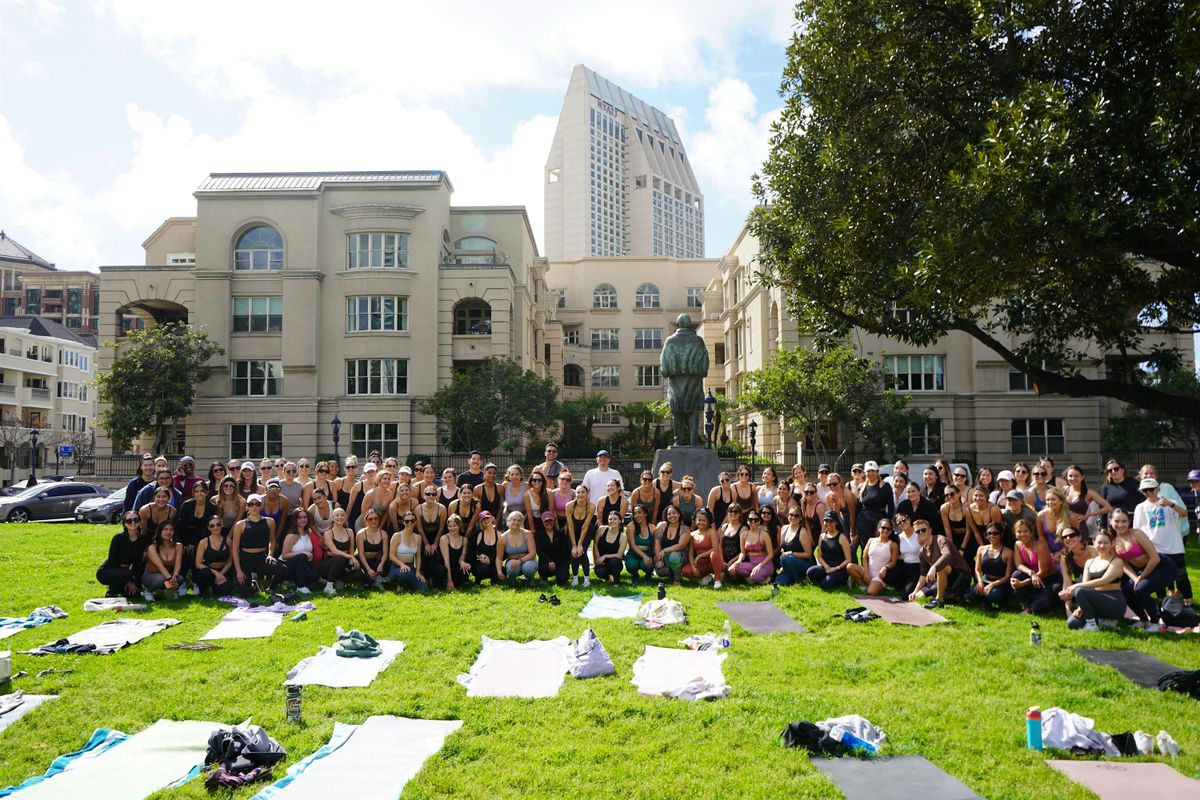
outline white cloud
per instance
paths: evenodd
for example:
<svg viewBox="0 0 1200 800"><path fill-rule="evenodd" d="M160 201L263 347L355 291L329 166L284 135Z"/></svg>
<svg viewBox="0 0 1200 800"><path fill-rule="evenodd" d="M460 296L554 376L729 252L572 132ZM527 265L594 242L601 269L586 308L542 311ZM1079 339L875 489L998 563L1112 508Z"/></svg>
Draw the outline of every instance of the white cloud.
<svg viewBox="0 0 1200 800"><path fill-rule="evenodd" d="M725 206L749 210L754 202L751 190L751 175L759 170L767 155L770 124L778 117L781 109L773 109L759 114L757 107L757 99L747 84L740 79L727 77L721 80L710 90L705 114L706 128L692 133L687 141L689 155L709 208L714 202Z"/></svg>

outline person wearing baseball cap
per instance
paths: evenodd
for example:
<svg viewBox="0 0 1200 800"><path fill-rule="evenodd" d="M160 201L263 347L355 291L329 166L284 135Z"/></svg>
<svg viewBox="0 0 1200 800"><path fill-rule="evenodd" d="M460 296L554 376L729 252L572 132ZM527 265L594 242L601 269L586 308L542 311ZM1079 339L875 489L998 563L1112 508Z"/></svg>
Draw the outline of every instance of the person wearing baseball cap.
<svg viewBox="0 0 1200 800"><path fill-rule="evenodd" d="M606 487L609 480L616 480L622 492L624 488L621 474L616 470L609 468L610 460L610 453L606 450L599 450L596 455L596 467L589 469L580 483L587 486L590 498L602 498L606 493Z"/></svg>
<svg viewBox="0 0 1200 800"><path fill-rule="evenodd" d="M1153 466L1148 470L1143 467L1139 488L1145 499L1136 507L1133 517L1133 528L1146 534L1163 560L1174 566L1175 574L1175 586L1187 604L1192 600L1192 589L1186 569L1184 537L1180 522L1187 520L1187 510L1172 487L1170 497L1153 474ZM1161 565L1157 569L1167 568L1171 566Z"/></svg>
<svg viewBox="0 0 1200 800"><path fill-rule="evenodd" d="M497 528L494 515L488 511L479 511L477 517L477 528L473 535L469 535L466 559L477 584L482 584L484 580L490 580L494 586L505 579L501 572L503 555L503 538ZM465 485L462 489L469 490Z"/></svg>
<svg viewBox="0 0 1200 800"><path fill-rule="evenodd" d="M539 577L543 580L550 580L552 577L558 586L563 587L567 585L571 547L570 541L566 533L557 527L557 516L553 510L543 510L540 516L540 525L534 526L533 530L536 547Z"/></svg>
<svg viewBox="0 0 1200 800"><path fill-rule="evenodd" d="M288 575L288 568L276 558L281 545L274 520L263 515L263 497L254 492L246 498L246 517L236 523L231 531L231 549L235 573L235 584L237 593L245 597L262 588L259 582L277 578L282 579Z"/></svg>

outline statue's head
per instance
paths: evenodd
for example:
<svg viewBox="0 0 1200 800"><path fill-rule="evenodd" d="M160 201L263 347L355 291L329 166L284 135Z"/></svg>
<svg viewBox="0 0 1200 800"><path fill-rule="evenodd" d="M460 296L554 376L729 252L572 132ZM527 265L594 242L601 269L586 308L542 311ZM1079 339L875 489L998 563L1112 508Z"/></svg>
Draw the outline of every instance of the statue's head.
<svg viewBox="0 0 1200 800"><path fill-rule="evenodd" d="M676 321L677 329L682 330L692 330L694 326L689 315L685 313L679 315Z"/></svg>

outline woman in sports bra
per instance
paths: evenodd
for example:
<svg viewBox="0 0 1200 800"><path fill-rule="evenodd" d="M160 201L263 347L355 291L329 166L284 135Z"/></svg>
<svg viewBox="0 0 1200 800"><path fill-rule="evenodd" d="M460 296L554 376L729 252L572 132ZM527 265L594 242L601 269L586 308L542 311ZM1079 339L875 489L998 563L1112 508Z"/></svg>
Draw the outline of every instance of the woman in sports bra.
<svg viewBox="0 0 1200 800"><path fill-rule="evenodd" d="M401 528L391 536L389 547L389 557L390 565L387 576L388 581L396 584L397 588L404 588L423 593L428 591L429 585L422 571L422 541L416 530L416 512L408 511L400 518Z"/></svg>
<svg viewBox="0 0 1200 800"><path fill-rule="evenodd" d="M442 482L439 488L438 501L448 512L451 505L457 500L459 495L457 483L457 477L453 468L446 468L442 473Z"/></svg>
<svg viewBox="0 0 1200 800"><path fill-rule="evenodd" d="M448 514L458 515L463 521L464 534L469 540L474 538L474 535L478 528L477 519L480 511L479 502L476 498L470 485L464 484L458 488L458 497L447 509Z"/></svg>
<svg viewBox="0 0 1200 800"><path fill-rule="evenodd" d="M576 498L576 494L572 486L572 474L564 468L559 473L557 477L557 485L550 493L552 497L554 509L560 525L565 531L566 527L567 505Z"/></svg>
<svg viewBox="0 0 1200 800"><path fill-rule="evenodd" d="M639 486L633 489L629 495L629 502L631 506L640 506L645 512L648 519L658 519L659 504L661 496L654 482L653 474L648 470L641 472Z"/></svg>
<svg viewBox="0 0 1200 800"><path fill-rule="evenodd" d="M504 511L506 515L514 511L521 511L524 517L526 513L525 499L529 484L525 481L523 469L518 464L511 464L507 470L503 487ZM537 524L530 518L526 517L530 522L531 528Z"/></svg>
<svg viewBox="0 0 1200 800"><path fill-rule="evenodd" d="M383 580L388 571L388 541L387 536L381 525L382 515L376 510L369 507L363 517L365 525L356 535L356 542L359 561L363 571L363 580L371 583L377 589L382 588Z"/></svg>
<svg viewBox="0 0 1200 800"><path fill-rule="evenodd" d="M496 527L494 518L490 512L479 512L478 523L474 534L468 533L467 561L477 584L481 584L485 580L490 580L495 584L505 578L501 568L503 560L503 544L502 537ZM470 488L467 484L461 488L469 492Z"/></svg>
<svg viewBox="0 0 1200 800"><path fill-rule="evenodd" d="M899 560L899 550L897 542L893 537L893 523L889 517L879 521L876 526L876 535L867 541L863 549L863 565L851 563L847 567L847 571L853 582L866 588L868 594L874 596L882 592L886 585L886 576Z"/></svg>
<svg viewBox="0 0 1200 800"><path fill-rule="evenodd" d="M341 508L333 508L330 524L323 536L324 556L319 566L320 575L325 581L324 592L329 595L335 595L342 585L344 578L348 575L353 580L361 577L359 561L356 557L355 536L353 530L348 527L346 511Z"/></svg>
<svg viewBox="0 0 1200 800"><path fill-rule="evenodd" d="M228 540L223 532L223 523L220 517L214 515L208 519L206 526L207 534L197 545L193 576L195 594L209 596L214 590L223 591L229 581L229 574L233 567L231 552Z"/></svg>
<svg viewBox="0 0 1200 800"><path fill-rule="evenodd" d="M231 533L234 525L245 513L245 503L244 499L237 489L237 481L231 477L226 477L221 481L218 495L216 499L216 513L221 520L223 533L227 538Z"/></svg>
<svg viewBox="0 0 1200 800"><path fill-rule="evenodd" d="M1059 529L1076 528L1082 523L1082 518L1074 515L1069 510L1064 492L1056 487L1047 487L1044 508L1037 513L1038 527L1037 534L1039 538L1045 541L1052 556L1057 557L1058 552L1062 549L1063 544L1058 535Z"/></svg>
<svg viewBox="0 0 1200 800"><path fill-rule="evenodd" d="M444 562L440 554L439 540L445 530L447 511L437 500L437 487L429 484L421 489L423 501L416 509L422 543L422 563L424 567L423 576L432 585L438 587L445 585L447 576L444 571Z"/></svg>
<svg viewBox="0 0 1200 800"><path fill-rule="evenodd" d="M976 583L972 591L989 608L1002 607L1006 605L1013 592L1011 579L1014 567L1012 550L1004 544L1005 526L1001 523L990 523L985 531L988 545L978 548L974 562Z"/></svg>
<svg viewBox="0 0 1200 800"><path fill-rule="evenodd" d="M607 519L608 515L615 510L623 520L629 515L630 511L629 501L621 490L620 483L614 479L610 479L606 484L606 494L597 504L597 516L601 519Z"/></svg>
<svg viewBox="0 0 1200 800"><path fill-rule="evenodd" d="M656 526L654 543L655 571L658 576L664 578L671 577L673 585L679 585L689 543L686 536L687 530L682 521L682 515L677 507L670 505L666 511L666 518Z"/></svg>
<svg viewBox="0 0 1200 800"><path fill-rule="evenodd" d="M298 594L311 594L310 584L320 576L319 568L324 556L321 534L311 525L311 519L305 509L299 509L294 516L294 526L284 539L281 552L280 560L288 570L292 582L296 585Z"/></svg>
<svg viewBox="0 0 1200 800"><path fill-rule="evenodd" d="M1124 561L1115 553L1111 534L1105 530L1097 534L1094 541L1097 555L1087 561L1083 569L1082 579L1064 588L1060 595L1064 601L1074 602L1076 609L1068 619L1068 627L1095 632L1102 628L1115 629L1126 609L1126 602L1120 587L1125 567Z"/></svg>
<svg viewBox="0 0 1200 800"><path fill-rule="evenodd" d="M521 511L512 511L507 518L507 529L501 538L504 561L504 574L506 579L513 580L522 575L530 585L534 582L537 569L537 550L531 532L523 527L524 517Z"/></svg>
<svg viewBox="0 0 1200 800"><path fill-rule="evenodd" d="M741 539L741 550L726 572L752 584L760 584L770 582L774 576L773 549L766 527L761 524L760 514L756 509L747 515L748 527Z"/></svg>
<svg viewBox="0 0 1200 800"><path fill-rule="evenodd" d="M720 528L725 525L727 510L733 502L731 484L731 477L728 472L723 471L718 474L718 484L711 489L707 500L706 507L711 510L714 527Z"/></svg>
<svg viewBox="0 0 1200 800"><path fill-rule="evenodd" d="M743 518L752 510L757 508L757 489L751 481L751 474L748 466L740 466L736 472L736 480L731 488L734 502L742 509Z"/></svg>
<svg viewBox="0 0 1200 800"><path fill-rule="evenodd" d="M1095 548L1089 545L1078 530L1073 528L1068 528L1060 532L1060 536L1064 542L1064 548L1060 552L1058 561L1059 565L1061 585L1066 586L1076 582L1081 579L1085 563L1097 554ZM1072 603L1067 603L1066 608L1068 615L1075 609Z"/></svg>
<svg viewBox="0 0 1200 800"><path fill-rule="evenodd" d="M178 510L169 504L172 498L171 489L160 486L154 490L152 502L145 505L138 511L142 531L155 532L164 522L173 522Z"/></svg>
<svg viewBox="0 0 1200 800"><path fill-rule="evenodd" d="M231 547L238 590L243 596L250 594L254 587L252 577L256 575L265 582L272 578L286 578L288 573L286 567L277 560L275 553L278 549L277 531L274 521L262 514L263 501L259 495L250 495L246 501L247 516L234 525L231 536Z"/></svg>
<svg viewBox="0 0 1200 800"><path fill-rule="evenodd" d="M564 526L570 545L570 559L571 587L579 585L581 572L584 589L591 586L589 574L590 566L588 556L597 526L596 507L589 502L587 485L581 484L575 491L575 498L565 505Z"/></svg>
<svg viewBox="0 0 1200 800"><path fill-rule="evenodd" d="M653 487L657 495L655 510L649 520L655 524L664 520L666 507L672 504L675 494L680 484L672 479L673 471L673 464L668 461L659 466L659 478L654 482Z"/></svg>
<svg viewBox="0 0 1200 800"><path fill-rule="evenodd" d="M971 521L972 527L976 532L984 531L993 523L1003 524L1003 517L1000 509L989 501L987 488L982 484L977 484L970 491L971 501L967 507L967 513ZM976 546L982 546L983 541L977 539ZM1006 541L1006 547L1010 543Z"/></svg>
<svg viewBox="0 0 1200 800"><path fill-rule="evenodd" d="M1014 552L1014 569L1010 578L1012 589L1020 601L1025 613L1051 614L1057 605L1056 598L1060 587L1055 580L1057 574L1054 561L1045 542L1035 538L1033 527L1026 518L1018 518L1013 525L1016 541Z"/></svg>
<svg viewBox="0 0 1200 800"><path fill-rule="evenodd" d="M680 483L680 487L672 502L673 506L678 509L684 526L690 530L693 525L694 515L700 507L700 502L695 490L695 477L690 475L685 475Z"/></svg>
<svg viewBox="0 0 1200 800"><path fill-rule="evenodd" d="M781 527L779 532L780 570L774 582L781 586L786 586L801 583L805 580L808 569L816 564L813 552L814 541L810 530L802 519L800 508L793 507L787 513L787 523ZM812 491L815 498L816 490L814 485Z"/></svg>
<svg viewBox="0 0 1200 800"><path fill-rule="evenodd" d="M719 530L712 524L711 513L705 508L699 508L693 518L694 528L687 537L689 542L688 559L682 570L683 577L700 580L700 586L707 586L724 574L725 565L722 556Z"/></svg>
<svg viewBox="0 0 1200 800"><path fill-rule="evenodd" d="M733 503L726 509L726 522L719 528L720 554L724 568L721 573L717 573L714 581L713 588L718 589L722 588L722 581L734 577L734 560L738 558L742 551L741 538L749 530L743 520L743 513L740 505Z"/></svg>
<svg viewBox="0 0 1200 800"><path fill-rule="evenodd" d="M305 485L304 502L310 507L313 502L314 494L318 489L324 490L327 499L331 505L335 503L336 493L336 482L330 478L331 464L336 468L336 462L318 461L316 465L315 478ZM312 522L316 523L315 516Z"/></svg>
<svg viewBox="0 0 1200 800"><path fill-rule="evenodd" d="M1068 507L1075 516L1078 525L1086 525L1089 518L1106 516L1112 511L1112 506L1095 490L1088 488L1080 467L1076 465L1070 465L1064 473L1067 484L1065 495ZM1096 511L1089 510L1093 503L1097 506Z"/></svg>
<svg viewBox="0 0 1200 800"><path fill-rule="evenodd" d="M161 589L177 593L184 588L183 578L184 548L175 538L175 524L169 520L159 525L152 542L146 551L147 563L146 570L142 577L142 583L148 601L153 601L153 591Z"/></svg>
<svg viewBox="0 0 1200 800"><path fill-rule="evenodd" d="M421 498L414 495L411 483L405 482L398 482L395 487L395 497L389 505L387 515L394 529L398 529L405 514L411 511L415 511L421 503ZM401 477L407 477L407 473L401 473Z"/></svg>
<svg viewBox="0 0 1200 800"><path fill-rule="evenodd" d="M552 500L551 495L546 485L546 476L540 472L533 472L530 476L527 489L524 496L524 509L526 518L534 521L533 529L536 534L543 529L542 516L547 510L555 515L555 521L557 526L557 514L552 506ZM559 526L558 531L565 531L563 527Z"/></svg>
<svg viewBox="0 0 1200 800"><path fill-rule="evenodd" d="M378 471L376 475L376 485L367 492L363 500L363 508L376 511L386 532L392 523L390 516L390 507L395 500L397 496L391 473L386 471Z"/></svg>
<svg viewBox="0 0 1200 800"><path fill-rule="evenodd" d="M634 506L632 512L632 520L625 528L627 550L625 557L625 568L635 582L640 575L649 580L654 576L654 529L650 524L643 506Z"/></svg>
<svg viewBox="0 0 1200 800"><path fill-rule="evenodd" d="M1140 621L1135 625L1149 632L1161 632L1160 606L1154 599L1155 594L1164 594L1174 581L1173 562L1164 563L1153 543L1143 531L1132 528L1130 516L1123 508L1115 507L1108 517L1115 552L1125 564L1125 578L1122 582L1122 590L1128 606L1136 613Z"/></svg>
<svg viewBox="0 0 1200 800"><path fill-rule="evenodd" d="M823 530L815 548L818 563L808 570L807 578L824 590L829 591L845 585L849 578L848 567L852 562L849 538L841 532L838 514L834 511L830 510L825 512L822 520Z"/></svg>
<svg viewBox="0 0 1200 800"><path fill-rule="evenodd" d="M358 463L356 456L349 456L344 463L345 475L334 480L334 496L339 507L347 511L347 523L353 529L354 519L349 516L351 509L351 493L357 481Z"/></svg>
<svg viewBox="0 0 1200 800"><path fill-rule="evenodd" d="M774 500L778 493L779 483L778 477L773 467L769 465L763 468L761 475L761 482L758 487L758 498L757 505L760 507L767 505L774 507Z"/></svg>
<svg viewBox="0 0 1200 800"><path fill-rule="evenodd" d="M945 501L939 510L945 533L962 553L969 564L975 564L975 554L978 548L978 534L972 530L973 524L961 500L958 487L952 484L943 489Z"/></svg>
<svg viewBox="0 0 1200 800"><path fill-rule="evenodd" d="M324 487L316 486L311 490L311 497L312 501L307 510L309 518L314 528L322 537L332 523L333 504L329 500L328 490Z"/></svg>
<svg viewBox="0 0 1200 800"><path fill-rule="evenodd" d="M780 483L773 504L778 519L786 520L788 511L794 507L799 507L802 497L801 491L804 485L799 485L794 490L789 479Z"/></svg>
<svg viewBox="0 0 1200 800"><path fill-rule="evenodd" d="M595 572L598 579L606 581L612 586L618 583L623 566L626 548L625 535L621 526L621 518L615 511L607 517L607 524L599 527L592 548Z"/></svg>
<svg viewBox="0 0 1200 800"><path fill-rule="evenodd" d="M454 591L459 587L470 586L471 570L467 560L467 546L462 519L456 515L452 515L446 519L446 533L439 540L439 556L444 566L447 577L445 587L449 591Z"/></svg>

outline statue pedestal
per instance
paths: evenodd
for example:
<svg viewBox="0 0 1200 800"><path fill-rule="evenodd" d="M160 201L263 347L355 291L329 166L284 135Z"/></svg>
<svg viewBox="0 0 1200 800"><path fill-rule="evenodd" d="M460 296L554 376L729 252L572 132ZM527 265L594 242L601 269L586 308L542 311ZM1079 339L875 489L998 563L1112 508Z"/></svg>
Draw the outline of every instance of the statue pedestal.
<svg viewBox="0 0 1200 800"><path fill-rule="evenodd" d="M656 450L655 455L653 472L657 480L659 466L665 462L670 461L673 467L672 479L680 482L685 475L692 475L696 483L696 495L704 506L709 492L718 482L718 475L722 468L715 450L702 447L682 446L672 446L668 448Z"/></svg>

